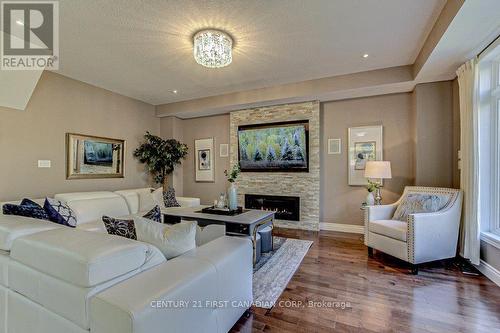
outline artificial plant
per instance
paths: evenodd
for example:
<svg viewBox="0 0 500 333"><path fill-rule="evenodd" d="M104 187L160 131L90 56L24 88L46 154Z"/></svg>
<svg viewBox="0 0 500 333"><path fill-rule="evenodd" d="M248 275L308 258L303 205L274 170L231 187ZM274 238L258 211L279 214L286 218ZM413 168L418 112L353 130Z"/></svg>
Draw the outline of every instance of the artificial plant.
<svg viewBox="0 0 500 333"><path fill-rule="evenodd" d="M168 175L172 173L176 165L181 164L181 160L187 155L188 149L187 145L180 142L174 139L163 139L160 137L147 132L144 136L145 141L133 152L133 156L139 159L140 162L146 164L148 171L153 177L155 182L159 184L163 184L163 190L167 192L168 186Z"/></svg>

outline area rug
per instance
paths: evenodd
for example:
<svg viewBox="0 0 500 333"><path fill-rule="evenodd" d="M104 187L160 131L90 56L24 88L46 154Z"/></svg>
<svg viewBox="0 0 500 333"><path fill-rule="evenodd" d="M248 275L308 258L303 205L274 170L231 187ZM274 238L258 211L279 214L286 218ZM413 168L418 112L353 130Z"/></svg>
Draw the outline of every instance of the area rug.
<svg viewBox="0 0 500 333"><path fill-rule="evenodd" d="M253 282L254 306L269 309L273 307L291 279L313 243L312 241L293 239L288 238L274 237L274 250L263 255L254 269Z"/></svg>

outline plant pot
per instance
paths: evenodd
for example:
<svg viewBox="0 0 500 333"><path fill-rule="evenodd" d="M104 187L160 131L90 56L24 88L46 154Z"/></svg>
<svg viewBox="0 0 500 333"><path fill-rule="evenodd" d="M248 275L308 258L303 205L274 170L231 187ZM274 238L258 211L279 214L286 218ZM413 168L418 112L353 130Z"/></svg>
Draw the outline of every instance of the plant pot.
<svg viewBox="0 0 500 333"><path fill-rule="evenodd" d="M237 208L237 188L235 184L233 183L231 183L228 189L228 206L230 210L236 210Z"/></svg>
<svg viewBox="0 0 500 333"><path fill-rule="evenodd" d="M375 198L373 192L368 192L367 196L366 197L366 205L371 206L375 204Z"/></svg>

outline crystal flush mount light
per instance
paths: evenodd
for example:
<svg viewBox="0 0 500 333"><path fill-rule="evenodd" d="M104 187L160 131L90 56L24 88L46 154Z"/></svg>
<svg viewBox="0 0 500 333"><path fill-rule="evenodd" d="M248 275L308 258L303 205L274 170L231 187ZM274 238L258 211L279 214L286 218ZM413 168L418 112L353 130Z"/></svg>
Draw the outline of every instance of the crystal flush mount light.
<svg viewBox="0 0 500 333"><path fill-rule="evenodd" d="M194 57L197 63L203 66L211 68L218 68L228 66L232 61L232 48L233 42L231 37L226 33L219 30L210 29L208 30L202 30L196 33L194 37Z"/></svg>

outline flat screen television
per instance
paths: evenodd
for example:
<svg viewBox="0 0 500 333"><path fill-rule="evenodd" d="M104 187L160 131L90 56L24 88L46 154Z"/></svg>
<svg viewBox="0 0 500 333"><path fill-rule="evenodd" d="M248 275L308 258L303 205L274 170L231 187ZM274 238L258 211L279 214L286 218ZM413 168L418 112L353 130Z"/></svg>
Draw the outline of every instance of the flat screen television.
<svg viewBox="0 0 500 333"><path fill-rule="evenodd" d="M309 123L306 119L300 121L296 121L240 126L238 128L238 150L239 164L242 172L263 172L267 171L286 172L308 172L309 164L309 139L308 135Z"/></svg>

